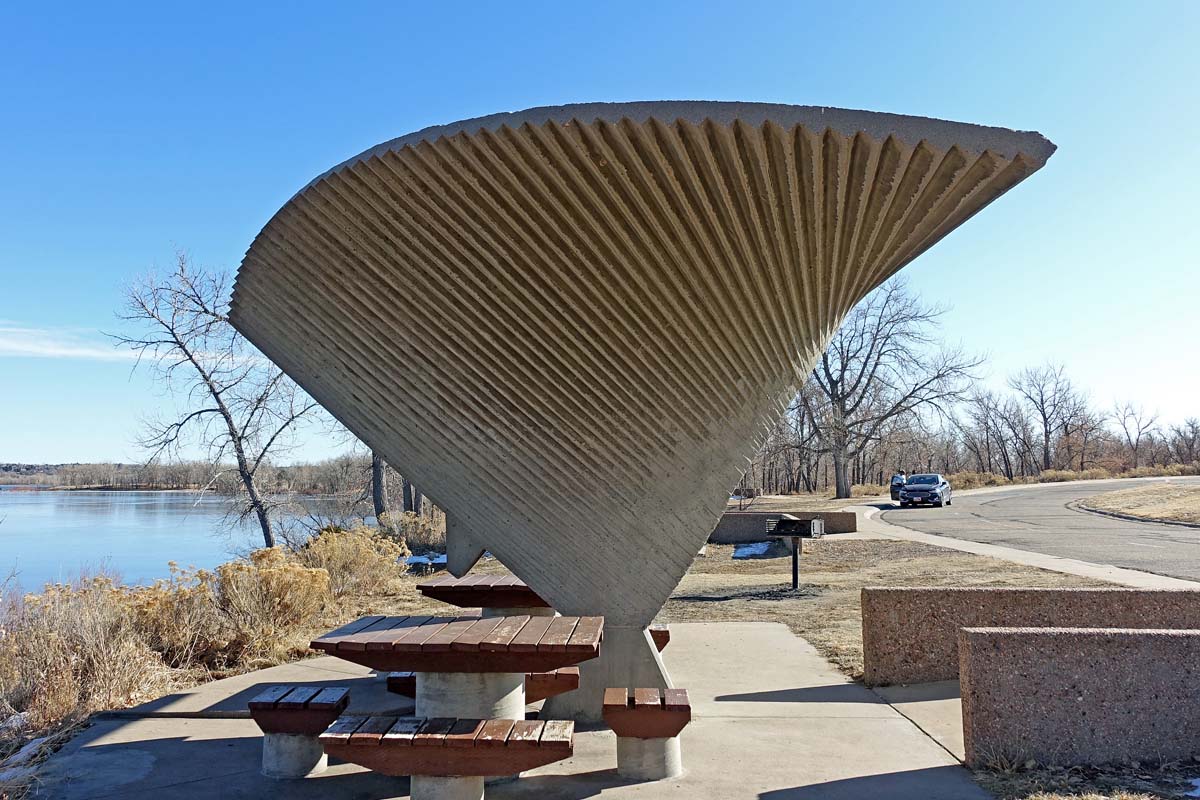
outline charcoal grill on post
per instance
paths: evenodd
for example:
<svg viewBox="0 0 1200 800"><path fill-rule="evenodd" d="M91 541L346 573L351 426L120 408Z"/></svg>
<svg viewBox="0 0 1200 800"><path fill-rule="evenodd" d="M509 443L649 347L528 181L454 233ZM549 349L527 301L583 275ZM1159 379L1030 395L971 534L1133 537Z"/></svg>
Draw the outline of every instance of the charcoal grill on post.
<svg viewBox="0 0 1200 800"><path fill-rule="evenodd" d="M822 518L802 519L784 513L780 518L769 518L766 523L766 533L769 538L787 538L791 540L792 553L792 590L798 590L799 559L802 552L801 540L808 538L821 538L824 534L824 523Z"/></svg>

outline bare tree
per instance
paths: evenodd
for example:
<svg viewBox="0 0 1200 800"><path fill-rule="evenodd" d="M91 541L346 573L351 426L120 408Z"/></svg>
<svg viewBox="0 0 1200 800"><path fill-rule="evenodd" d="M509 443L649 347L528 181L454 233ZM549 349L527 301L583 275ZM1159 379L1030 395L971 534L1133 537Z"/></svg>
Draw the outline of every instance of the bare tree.
<svg viewBox="0 0 1200 800"><path fill-rule="evenodd" d="M855 308L836 332L808 381L813 391L801 392L798 400L816 423L821 450L829 455L833 465L837 498L849 498L851 487L850 463L867 445L878 440L891 420L930 409L945 414L948 405L963 398L973 371L983 360L940 346L931 336L943 309L923 304L901 280L889 281Z"/></svg>
<svg viewBox="0 0 1200 800"><path fill-rule="evenodd" d="M1144 441L1148 437L1152 436L1154 427L1157 422L1157 414L1149 414L1143 407L1135 405L1129 402L1115 404L1114 419L1120 427L1125 443L1130 452L1132 460L1132 468L1137 469L1139 465L1139 454Z"/></svg>
<svg viewBox="0 0 1200 800"><path fill-rule="evenodd" d="M1064 416L1071 404L1074 391L1069 380L1065 377L1063 365L1047 365L1037 368L1027 368L1009 379L1009 387L1017 393L1035 416L1041 433L1041 470L1049 470L1053 467L1052 450L1055 435L1059 432L1064 422Z"/></svg>
<svg viewBox="0 0 1200 800"><path fill-rule="evenodd" d="M175 454L182 445L196 443L206 453L215 478L231 456L246 500L241 517L256 516L267 548L275 545L268 499L259 484L258 475L272 454L284 446L296 423L318 407L293 382L252 348L230 325L227 314L231 286L228 274L193 268L185 254L178 254L174 270L166 276L151 276L127 288L125 309L118 318L141 327L140 334L115 334L116 343L137 353L139 364L149 360L174 397L181 400L185 409L175 419L150 421L140 444L150 452L150 460Z"/></svg>
<svg viewBox="0 0 1200 800"><path fill-rule="evenodd" d="M1180 464L1193 464L1200 460L1200 419L1189 417L1180 425L1171 427L1171 438L1169 444L1172 457Z"/></svg>

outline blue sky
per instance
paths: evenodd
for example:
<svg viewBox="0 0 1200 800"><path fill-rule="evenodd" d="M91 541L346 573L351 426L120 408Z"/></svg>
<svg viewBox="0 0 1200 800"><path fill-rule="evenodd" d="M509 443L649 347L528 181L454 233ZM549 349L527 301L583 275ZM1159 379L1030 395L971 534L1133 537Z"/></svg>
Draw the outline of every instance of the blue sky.
<svg viewBox="0 0 1200 800"><path fill-rule="evenodd" d="M1128 398L1159 411L1166 422L1200 414L1200 376L1196 367L1200 160L1200 3L633 3L587 4L289 4L248 10L241 4L61 4L0 11L0 369L0 461L137 460L137 421L169 401L99 334L114 327L123 283L187 250L198 263L234 269L258 229L296 190L320 172L371 145L430 124L546 104L651 99L753 100L869 109L1039 130L1060 146L1046 168L935 247L904 271L925 298L954 306L944 320L947 337L991 356L989 383L1025 365L1058 360L1103 405ZM319 458L340 447L314 435L294 456Z"/></svg>

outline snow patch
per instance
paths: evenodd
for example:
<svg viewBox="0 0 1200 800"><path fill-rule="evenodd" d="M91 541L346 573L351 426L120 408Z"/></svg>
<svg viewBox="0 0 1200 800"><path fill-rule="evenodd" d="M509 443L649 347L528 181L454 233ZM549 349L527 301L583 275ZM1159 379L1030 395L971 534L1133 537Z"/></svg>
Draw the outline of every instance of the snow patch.
<svg viewBox="0 0 1200 800"><path fill-rule="evenodd" d="M754 543L736 545L732 558L737 559L745 559L765 556L774 542L767 541Z"/></svg>

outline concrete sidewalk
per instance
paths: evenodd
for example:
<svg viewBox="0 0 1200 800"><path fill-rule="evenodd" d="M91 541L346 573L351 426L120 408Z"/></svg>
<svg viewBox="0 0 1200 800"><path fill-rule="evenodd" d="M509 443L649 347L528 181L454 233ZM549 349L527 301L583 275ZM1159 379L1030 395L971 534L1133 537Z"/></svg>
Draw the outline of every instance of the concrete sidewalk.
<svg viewBox="0 0 1200 800"><path fill-rule="evenodd" d="M869 689L850 682L826 663L810 645L775 623L672 624L672 642L664 654L676 684L689 689L695 719L682 735L686 775L678 780L641 784L626 784L615 773L615 739L608 730L577 731L574 758L528 773L516 783L488 788L491 799L612 797L792 800L845 800L871 797L901 800L986 800L988 796L948 752ZM354 765L336 764L324 775L299 781L273 782L258 775L261 740L252 720L231 718L261 686L281 682L314 682L349 685L357 708L404 701L382 692L382 682L353 666L328 657L212 683L143 707L143 714L218 714L221 718L174 718L103 719L79 735L47 763L37 796L67 800L106 798L354 798L364 800L407 796L408 780L371 774Z"/></svg>
<svg viewBox="0 0 1200 800"><path fill-rule="evenodd" d="M846 510L858 513L858 532L860 536L899 539L991 557L1057 572L1102 580L1135 588L1154 589L1200 589L1200 582L1191 581L1152 573L998 545L977 542L921 532L891 524L879 518L880 507L871 505L865 506L848 506ZM991 491L998 491L1015 487L1001 487Z"/></svg>

